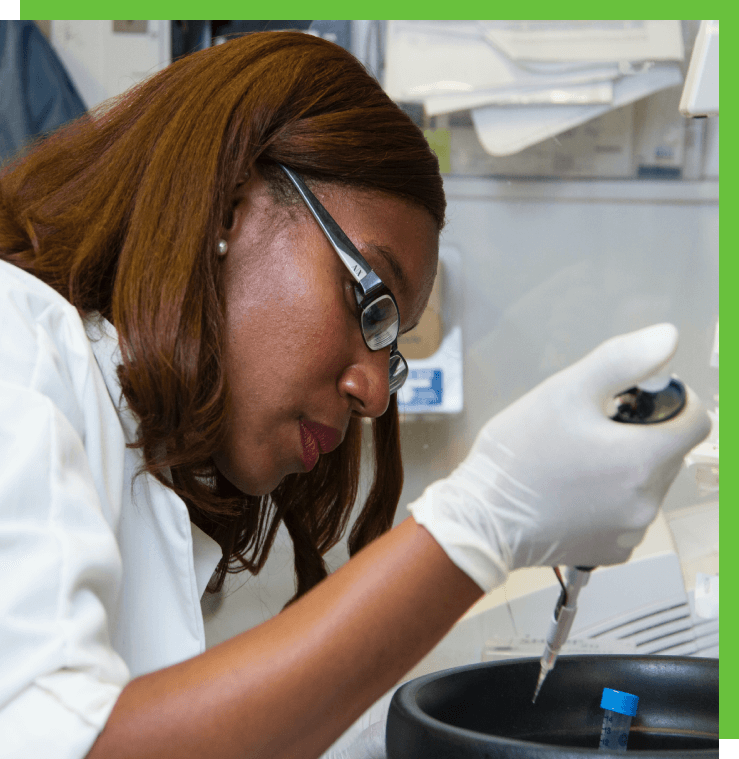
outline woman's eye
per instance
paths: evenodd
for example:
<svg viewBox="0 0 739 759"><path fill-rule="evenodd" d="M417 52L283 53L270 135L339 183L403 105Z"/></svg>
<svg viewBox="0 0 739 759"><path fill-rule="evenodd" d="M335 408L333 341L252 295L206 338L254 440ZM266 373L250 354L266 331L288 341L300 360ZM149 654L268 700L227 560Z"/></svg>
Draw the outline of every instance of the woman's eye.
<svg viewBox="0 0 739 759"><path fill-rule="evenodd" d="M353 282L345 282L345 296L348 303L349 307L353 314L359 314L359 304L357 296L357 289Z"/></svg>

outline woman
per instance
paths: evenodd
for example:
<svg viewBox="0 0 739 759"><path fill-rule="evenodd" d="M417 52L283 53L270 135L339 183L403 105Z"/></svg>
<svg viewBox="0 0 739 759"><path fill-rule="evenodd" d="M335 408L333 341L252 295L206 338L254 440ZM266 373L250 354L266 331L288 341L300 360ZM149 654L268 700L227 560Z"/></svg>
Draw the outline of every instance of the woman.
<svg viewBox="0 0 739 759"><path fill-rule="evenodd" d="M394 340L418 322L433 284L445 204L438 165L421 134L348 53L309 35L267 33L246 37L178 61L102 112L51 137L5 171L0 179L1 441L4 463L0 490L3 579L0 657L0 735L11 736L3 756L108 757L317 756L431 648L475 601L516 567L562 563L592 565L623 562L644 533L687 451L708 433L707 417L693 395L679 417L652 430L614 423L602 412L606 400L666 364L677 346L675 329L666 324L617 339L541 385L486 425L465 463L411 505L412 517L390 531L402 483L394 392L404 375ZM199 597L207 582L217 590L228 571L259 571L282 521L295 543L297 596L276 618L205 652ZM362 417L373 420L376 480L348 539L354 558L328 578L321 556L343 535L356 494Z"/></svg>

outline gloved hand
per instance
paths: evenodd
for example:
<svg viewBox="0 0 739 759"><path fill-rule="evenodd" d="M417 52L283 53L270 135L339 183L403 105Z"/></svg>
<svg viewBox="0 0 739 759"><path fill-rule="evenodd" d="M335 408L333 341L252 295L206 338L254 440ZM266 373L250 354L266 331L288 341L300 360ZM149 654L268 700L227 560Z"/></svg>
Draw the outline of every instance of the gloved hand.
<svg viewBox="0 0 739 759"><path fill-rule="evenodd" d="M687 404L675 418L661 423L646 425L620 423L610 419L606 408L615 396L662 369L677 349L677 329L669 324L661 324L608 340L575 364L554 375L490 420L481 430L469 455L450 476L431 485L409 508L416 521L428 530L454 562L486 592L505 581L508 572L516 568L541 565L596 566L624 562L641 540L679 470L685 455L710 433L710 419L696 396L687 388Z"/></svg>

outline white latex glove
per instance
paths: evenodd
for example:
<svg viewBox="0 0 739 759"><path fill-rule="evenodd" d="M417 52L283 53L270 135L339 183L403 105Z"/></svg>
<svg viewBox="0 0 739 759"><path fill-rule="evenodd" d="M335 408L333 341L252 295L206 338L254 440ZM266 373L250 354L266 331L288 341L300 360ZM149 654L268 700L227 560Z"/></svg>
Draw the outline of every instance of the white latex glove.
<svg viewBox="0 0 739 759"><path fill-rule="evenodd" d="M697 397L687 388L687 406L672 420L648 425L618 423L608 417L607 407L614 397L663 368L677 350L677 329L671 324L661 324L608 340L575 364L554 375L490 420L482 429L467 459L447 478L432 484L409 508L415 520L430 532L456 565L486 591L504 582L509 571L521 567L542 565L597 566L624 562L643 537L681 466L684 456L710 433L710 420Z"/></svg>

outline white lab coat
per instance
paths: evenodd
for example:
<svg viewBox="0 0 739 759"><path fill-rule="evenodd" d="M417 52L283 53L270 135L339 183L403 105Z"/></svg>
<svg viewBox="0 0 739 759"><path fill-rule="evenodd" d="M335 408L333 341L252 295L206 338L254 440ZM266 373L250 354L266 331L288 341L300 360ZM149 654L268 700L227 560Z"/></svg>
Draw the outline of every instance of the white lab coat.
<svg viewBox="0 0 739 759"><path fill-rule="evenodd" d="M132 678L195 656L206 649L200 599L221 554L220 547L191 522L184 502L149 475L134 476L142 464L142 451L125 447L136 439L136 421L122 396L115 370L121 360L115 328L100 318L83 321L69 303L40 280L0 260L0 758L5 759L80 759L88 753L126 683ZM324 755L324 759L367 759L384 756L384 725L390 693L362 716Z"/></svg>
<svg viewBox="0 0 739 759"><path fill-rule="evenodd" d="M191 523L183 501L147 474L133 478L142 463L142 451L125 447L136 439L136 422L122 397L115 372L118 343L113 326L101 320L83 320L70 304L40 280L0 260L0 755L5 759L79 759L87 754L128 679L202 653L206 645L199 599L222 553L217 544Z"/></svg>

